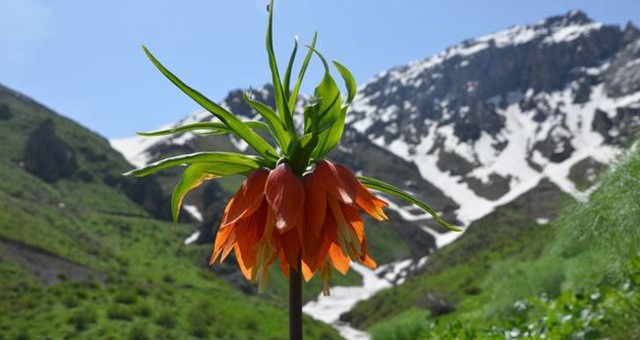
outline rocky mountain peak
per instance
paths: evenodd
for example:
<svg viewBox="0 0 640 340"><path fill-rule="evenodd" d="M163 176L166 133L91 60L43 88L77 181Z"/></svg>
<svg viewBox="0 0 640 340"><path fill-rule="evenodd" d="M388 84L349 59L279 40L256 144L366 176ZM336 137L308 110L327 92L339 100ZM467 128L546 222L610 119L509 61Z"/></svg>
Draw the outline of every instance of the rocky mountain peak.
<svg viewBox="0 0 640 340"><path fill-rule="evenodd" d="M351 125L371 141L416 164L425 178L434 184L461 206L460 213L462 221L471 221L501 202L516 196L542 179L548 178L563 190L579 196L575 181L568 180L568 174L590 170L571 168L606 163L640 123L637 111L639 103L640 56L635 44L640 44L632 24L623 31L620 27L594 22L581 11L572 11L565 15L547 18L535 24L519 26L462 42L434 56L384 72L363 86L349 116Z"/></svg>
<svg viewBox="0 0 640 340"><path fill-rule="evenodd" d="M640 37L640 31L632 22L628 22L625 27L624 32L624 39L625 43L631 43L637 41Z"/></svg>
<svg viewBox="0 0 640 340"><path fill-rule="evenodd" d="M580 25L589 24L595 22L587 16L587 14L580 10L573 10L563 15L553 16L548 18L541 21L541 25L552 27L564 27L574 25Z"/></svg>

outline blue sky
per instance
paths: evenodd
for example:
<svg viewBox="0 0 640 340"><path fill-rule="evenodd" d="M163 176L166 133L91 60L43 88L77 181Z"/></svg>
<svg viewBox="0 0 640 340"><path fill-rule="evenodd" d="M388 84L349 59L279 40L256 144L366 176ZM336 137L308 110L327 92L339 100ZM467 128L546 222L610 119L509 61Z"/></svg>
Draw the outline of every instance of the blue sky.
<svg viewBox="0 0 640 340"><path fill-rule="evenodd" d="M187 82L216 101L222 100L229 90L261 85L269 81L264 42L267 0L193 0L187 1L151 0L121 1L0 0L0 82L32 97L108 138L129 136L138 131L147 131L185 116L199 108L154 70L142 53L141 44L146 44L165 65ZM609 24L624 25L628 20L640 24L640 1L566 0L517 1L513 0L459 0L437 1L415 0L276 0L275 33L276 52L283 65L297 33L301 43L308 43L314 31L319 31L318 47L328 58L340 61L352 70L359 83L386 69L434 54L458 42L515 25L532 23L550 15L563 14L573 9L580 9L596 20ZM317 65L310 76L306 90L310 91L319 74Z"/></svg>

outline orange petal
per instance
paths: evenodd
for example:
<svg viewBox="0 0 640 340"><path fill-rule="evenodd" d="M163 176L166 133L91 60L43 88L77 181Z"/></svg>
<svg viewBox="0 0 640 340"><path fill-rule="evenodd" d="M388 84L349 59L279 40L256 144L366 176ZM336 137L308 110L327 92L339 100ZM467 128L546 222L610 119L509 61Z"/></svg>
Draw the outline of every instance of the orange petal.
<svg viewBox="0 0 640 340"><path fill-rule="evenodd" d="M302 273L304 278L306 282L309 282L312 278L314 274L314 272L309 268L307 264L303 261L302 264Z"/></svg>
<svg viewBox="0 0 640 340"><path fill-rule="evenodd" d="M327 160L323 160L318 162L313 173L317 179L317 183L322 186L327 193L345 203L352 203L354 198L355 198L356 192L346 187L342 181L334 164Z"/></svg>
<svg viewBox="0 0 640 340"><path fill-rule="evenodd" d="M318 177L315 172L303 177L303 182L306 196L305 203L305 230L310 231L312 235L317 237L319 235L323 225L327 209L327 195Z"/></svg>
<svg viewBox="0 0 640 340"><path fill-rule="evenodd" d="M213 252L213 255L209 263L210 266L217 260L218 256L222 253L225 248L232 248L228 246L233 244L234 238L233 227L228 227L230 228L219 229L216 235ZM221 263L228 254L228 250L222 257Z"/></svg>
<svg viewBox="0 0 640 340"><path fill-rule="evenodd" d="M377 264L369 255L365 255L363 259L359 259L359 261L358 262L370 269L374 269L377 268Z"/></svg>
<svg viewBox="0 0 640 340"><path fill-rule="evenodd" d="M279 260L280 268L282 273L285 278L289 278L290 272L290 267L284 257L284 254L281 250L280 255L280 262Z"/></svg>
<svg viewBox="0 0 640 340"><path fill-rule="evenodd" d="M364 223L357 210L353 206L342 204L340 204L344 218L347 223L355 233L357 237L359 242L362 242L364 238Z"/></svg>
<svg viewBox="0 0 640 340"><path fill-rule="evenodd" d="M315 272L318 267L327 260L329 249L334 240L337 244L336 230L337 226L335 220L331 214L327 214L320 236L315 236L305 232L303 255L303 260L308 264L311 271Z"/></svg>
<svg viewBox="0 0 640 340"><path fill-rule="evenodd" d="M345 217L343 208L352 206L342 204L333 198L329 198L329 205L331 212L335 218L337 226L337 243L345 254L347 254L355 259L361 255L360 250L360 237Z"/></svg>
<svg viewBox="0 0 640 340"><path fill-rule="evenodd" d="M236 256L240 252L245 263L245 267L251 268L257 265L257 253L256 246L263 236L267 214L267 205L265 201L258 210L249 217L241 220L235 224L236 232Z"/></svg>
<svg viewBox="0 0 640 340"><path fill-rule="evenodd" d="M223 249L220 261L222 263L230 253L233 248L235 244L235 238L236 234L234 230L231 234Z"/></svg>
<svg viewBox="0 0 640 340"><path fill-rule="evenodd" d="M264 191L265 185L270 171L260 168L253 171L246 179L230 201L225 210L222 221L222 227L225 227L237 221L254 213L259 208L264 196Z"/></svg>
<svg viewBox="0 0 640 340"><path fill-rule="evenodd" d="M239 266L243 275L247 280L251 281L255 280L255 276L253 274L252 267L248 267L246 262L243 258L242 252L239 250L237 245L236 244L235 250L236 258Z"/></svg>
<svg viewBox="0 0 640 340"><path fill-rule="evenodd" d="M344 254L339 246L335 244L332 244L329 251L329 255L332 263L334 267L339 272L344 275L348 272L350 263L349 257Z"/></svg>
<svg viewBox="0 0 640 340"><path fill-rule="evenodd" d="M361 248L363 256L359 259L358 258L358 262L371 269L375 269L377 267L377 263L368 255L367 246L367 242L366 238L364 238L361 245Z"/></svg>
<svg viewBox="0 0 640 340"><path fill-rule="evenodd" d="M296 230L290 230L282 234L279 234L281 249L281 262L283 258L289 266L297 270L299 269L298 264L301 254L301 250L298 236Z"/></svg>
<svg viewBox="0 0 640 340"><path fill-rule="evenodd" d="M259 242L257 243L256 248L258 258L257 260L260 267L265 266L272 262L274 257L278 255L279 243L277 245L278 239L274 238L273 232L275 227L274 214L270 207L266 203L266 215L264 225L265 227L261 238Z"/></svg>
<svg viewBox="0 0 640 340"><path fill-rule="evenodd" d="M284 232L297 226L301 228L305 199L305 194L304 187L299 177L292 172L288 164L283 163L270 172L265 185L265 192L267 200L275 213L276 221L276 227L280 232Z"/></svg>
<svg viewBox="0 0 640 340"><path fill-rule="evenodd" d="M233 223L227 223L229 211L231 210L235 203L233 202L235 201L234 197L231 197L231 198L225 207L221 221L220 225L220 229L225 228L232 224Z"/></svg>
<svg viewBox="0 0 640 340"><path fill-rule="evenodd" d="M370 190L359 182L353 173L347 168L341 165L337 165L335 166L340 177L345 186L349 187L351 191L355 192L355 203L364 211L373 218L379 221L388 219L381 207L388 206L388 203L374 196Z"/></svg>

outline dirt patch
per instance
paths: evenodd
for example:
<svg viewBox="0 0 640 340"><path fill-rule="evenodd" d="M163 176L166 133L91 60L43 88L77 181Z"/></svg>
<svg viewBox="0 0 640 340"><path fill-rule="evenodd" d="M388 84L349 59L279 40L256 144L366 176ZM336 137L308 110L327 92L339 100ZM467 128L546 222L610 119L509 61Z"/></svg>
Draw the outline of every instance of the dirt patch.
<svg viewBox="0 0 640 340"><path fill-rule="evenodd" d="M0 237L0 258L13 262L25 269L35 277L41 280L48 285L53 285L65 281L76 281L85 282L93 280L99 281L103 281L105 276L101 273L87 268L84 266L59 256L38 248L30 246L18 241Z"/></svg>

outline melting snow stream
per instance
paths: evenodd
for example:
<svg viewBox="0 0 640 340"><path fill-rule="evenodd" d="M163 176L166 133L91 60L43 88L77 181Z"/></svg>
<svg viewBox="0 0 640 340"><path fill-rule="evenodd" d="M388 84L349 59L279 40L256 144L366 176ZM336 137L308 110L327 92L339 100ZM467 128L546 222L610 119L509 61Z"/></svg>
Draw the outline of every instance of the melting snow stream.
<svg viewBox="0 0 640 340"><path fill-rule="evenodd" d="M351 263L351 268L360 274L363 280L363 285L356 287L344 287L342 286L332 287L330 296L324 296L320 295L317 300L308 302L303 308L303 312L312 317L318 320L329 324L339 331L342 336L348 340L357 340L370 339L369 334L351 327L348 323L340 320L340 315L352 309L358 302L369 298L382 289L389 288L404 281L404 276L412 265L422 266L426 261L425 257L416 262L410 259L383 265L374 271L366 268L356 263Z"/></svg>

